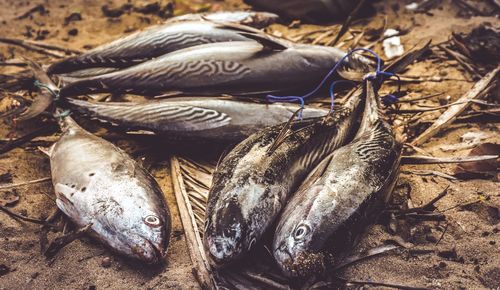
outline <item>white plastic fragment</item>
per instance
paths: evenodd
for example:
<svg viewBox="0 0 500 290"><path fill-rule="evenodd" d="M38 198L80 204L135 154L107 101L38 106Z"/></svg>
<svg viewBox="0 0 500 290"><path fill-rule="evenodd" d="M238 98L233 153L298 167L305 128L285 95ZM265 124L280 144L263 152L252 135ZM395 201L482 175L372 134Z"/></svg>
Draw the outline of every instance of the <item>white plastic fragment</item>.
<svg viewBox="0 0 500 290"><path fill-rule="evenodd" d="M411 3L405 6L406 9L410 11L414 11L419 7L418 3L414 2Z"/></svg>
<svg viewBox="0 0 500 290"><path fill-rule="evenodd" d="M392 59L392 58L400 56L404 54L404 48L402 44L401 45L401 40L399 36L395 36L400 32L398 30L392 29L388 29L384 32L384 36L390 38L385 39L382 44L384 52L384 53L388 59ZM392 36L394 37L389 37Z"/></svg>

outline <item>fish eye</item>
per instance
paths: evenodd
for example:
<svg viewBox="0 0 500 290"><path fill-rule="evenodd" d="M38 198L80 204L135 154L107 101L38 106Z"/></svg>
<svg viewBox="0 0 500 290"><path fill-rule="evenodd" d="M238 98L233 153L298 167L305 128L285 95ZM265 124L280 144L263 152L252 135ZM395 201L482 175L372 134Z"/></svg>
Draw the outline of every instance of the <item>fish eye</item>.
<svg viewBox="0 0 500 290"><path fill-rule="evenodd" d="M298 226L295 231L294 234L294 238L298 240L298 239L302 239L304 237L309 233L310 229L308 225L303 224L299 226Z"/></svg>
<svg viewBox="0 0 500 290"><path fill-rule="evenodd" d="M144 221L148 226L155 227L161 226L162 224L161 220L156 216L154 215L149 215L144 218Z"/></svg>

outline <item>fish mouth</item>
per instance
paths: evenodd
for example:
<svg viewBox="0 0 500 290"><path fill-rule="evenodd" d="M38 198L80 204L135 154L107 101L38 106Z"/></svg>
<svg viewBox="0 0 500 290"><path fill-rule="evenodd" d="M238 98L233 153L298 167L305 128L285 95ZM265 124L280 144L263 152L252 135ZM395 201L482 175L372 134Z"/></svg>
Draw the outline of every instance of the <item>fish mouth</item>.
<svg viewBox="0 0 500 290"><path fill-rule="evenodd" d="M280 248L275 251L274 255L277 262L282 271L286 276L294 278L297 277L307 277L313 274L322 274L326 270L327 264L327 258L324 253L320 253L304 252L295 257L285 248Z"/></svg>
<svg viewBox="0 0 500 290"><path fill-rule="evenodd" d="M237 251L235 246L236 242L232 240L228 240L227 238L214 238L208 240L206 244L206 248L208 253L208 257L209 264L213 267L217 269L221 269L230 264L237 259L240 255L242 251Z"/></svg>
<svg viewBox="0 0 500 290"><path fill-rule="evenodd" d="M135 256L137 258L147 264L157 264L165 257L166 253L165 249L163 247L156 245L149 240L145 239L143 244L138 244L132 247L132 252Z"/></svg>

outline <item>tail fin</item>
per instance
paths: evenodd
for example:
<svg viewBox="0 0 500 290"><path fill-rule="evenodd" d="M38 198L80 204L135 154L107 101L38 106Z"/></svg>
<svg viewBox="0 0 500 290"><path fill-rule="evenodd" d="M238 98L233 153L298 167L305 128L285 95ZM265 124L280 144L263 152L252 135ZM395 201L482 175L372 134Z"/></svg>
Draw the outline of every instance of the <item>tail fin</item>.
<svg viewBox="0 0 500 290"><path fill-rule="evenodd" d="M41 84L40 86L41 93L25 111L16 119L21 121L31 119L37 116L43 112L53 103L54 99L58 93L59 89L48 76L44 70L37 64L31 60L25 59L32 71L35 79Z"/></svg>
<svg viewBox="0 0 500 290"><path fill-rule="evenodd" d="M373 81L367 79L364 83L364 93L366 96L366 101L365 108L362 119L360 127L357 133L355 139L371 129L374 125L376 123L380 120L379 110L380 104L374 86Z"/></svg>

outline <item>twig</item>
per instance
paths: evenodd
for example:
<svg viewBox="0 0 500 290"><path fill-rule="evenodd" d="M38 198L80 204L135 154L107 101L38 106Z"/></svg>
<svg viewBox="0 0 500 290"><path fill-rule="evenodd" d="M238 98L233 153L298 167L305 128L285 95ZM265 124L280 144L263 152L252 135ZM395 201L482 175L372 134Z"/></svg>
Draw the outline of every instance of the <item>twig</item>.
<svg viewBox="0 0 500 290"><path fill-rule="evenodd" d="M366 1L367 0L358 0L358 2L356 6L351 12L343 24L339 32L336 37L333 41L328 43L327 46L334 46L347 31L353 19L357 14L358 12L363 6Z"/></svg>
<svg viewBox="0 0 500 290"><path fill-rule="evenodd" d="M36 12L44 13L45 12L45 8L42 4L38 4L24 13L16 17L16 19L20 20L28 17L32 14Z"/></svg>
<svg viewBox="0 0 500 290"><path fill-rule="evenodd" d="M434 206L434 204L448 194L448 190L450 186L448 185L441 193L426 204L422 206L409 209L401 210L396 210L397 213L401 214L416 213L428 211Z"/></svg>
<svg viewBox="0 0 500 290"><path fill-rule="evenodd" d="M413 174L423 176L435 175L435 176L444 178L450 180L457 180L459 179L453 176L442 172L430 170L421 170L403 171L405 170L401 171L401 174L407 174L411 175Z"/></svg>
<svg viewBox="0 0 500 290"><path fill-rule="evenodd" d="M80 50L63 47L57 46L58 45L49 44L37 41L24 40L25 43L33 45L38 47L47 49L51 50L60 51L69 54L81 54L84 52Z"/></svg>
<svg viewBox="0 0 500 290"><path fill-rule="evenodd" d="M50 135L56 132L58 128L58 126L53 123L50 124L39 128L29 133L14 140L8 141L7 143L0 147L0 154L2 154L6 153L39 136L50 134Z"/></svg>
<svg viewBox="0 0 500 290"><path fill-rule="evenodd" d="M45 182L50 181L51 179L51 177L47 177L39 179L38 179L25 182L0 186L0 190L5 190L19 187L29 185Z"/></svg>
<svg viewBox="0 0 500 290"><path fill-rule="evenodd" d="M217 288L210 274L210 267L206 258L204 249L200 238L198 226L195 219L187 192L184 184L178 159L175 156L171 158L171 169L173 180L174 191L181 219L185 232L189 252L190 256L198 275L196 275L202 288L215 290Z"/></svg>
<svg viewBox="0 0 500 290"><path fill-rule="evenodd" d="M446 233L449 226L449 223L446 223L446 225L440 237L436 243L435 244L436 247L441 241L444 237L444 236Z"/></svg>
<svg viewBox="0 0 500 290"><path fill-rule="evenodd" d="M48 258L52 258L53 257L63 248L70 243L86 234L91 228L92 224L89 224L71 233L57 238L53 241L52 241L44 252L43 254Z"/></svg>
<svg viewBox="0 0 500 290"><path fill-rule="evenodd" d="M497 66L494 70L487 74L486 76L476 83L472 89L461 97L457 102L464 103L458 106L452 106L439 117L430 127L414 140L410 143L418 146L424 143L443 129L453 122L457 117L460 114L467 108L470 103L469 101L478 98L478 96L483 95L486 88L490 87L491 88L490 84L496 77L500 69L500 66Z"/></svg>
<svg viewBox="0 0 500 290"><path fill-rule="evenodd" d="M333 271L337 271L355 263L359 262L366 259L370 257L376 256L387 252L398 248L397 246L393 245L384 245L371 249L366 253L358 255L354 255L346 258L343 262L337 265L333 270Z"/></svg>
<svg viewBox="0 0 500 290"><path fill-rule="evenodd" d="M276 289L287 290L291 289L289 286L280 284L272 280L249 271L245 271L244 274L248 276L249 278L261 283L265 284L267 287L271 287L272 289Z"/></svg>
<svg viewBox="0 0 500 290"><path fill-rule="evenodd" d="M57 228L57 226L53 225L42 220L25 217L21 215L15 213L0 205L0 211L2 211L4 212L8 215L14 218L19 219L24 221L47 226L54 228Z"/></svg>
<svg viewBox="0 0 500 290"><path fill-rule="evenodd" d="M407 99L403 98L398 99L398 103L403 103L419 101L428 99L445 94L442 91L441 93L437 93L426 96L411 99Z"/></svg>
<svg viewBox="0 0 500 290"><path fill-rule="evenodd" d="M442 50L443 50L449 55L452 57L459 63L467 70L476 76L481 77L481 76L474 67L466 62L463 58L464 56L448 48L443 45L439 45L441 46L437 46Z"/></svg>
<svg viewBox="0 0 500 290"><path fill-rule="evenodd" d="M398 284L394 284L379 282L368 281L352 280L348 280L343 278L337 277L339 279L343 281L348 287L350 284L357 285L367 285L380 286L399 289L406 290L430 290L430 288L416 287L409 286Z"/></svg>
<svg viewBox="0 0 500 290"><path fill-rule="evenodd" d="M61 58L65 57L63 55L48 51L48 50L29 43L24 40L18 39L14 39L10 38L0 37L0 43L4 43L12 45L16 45L24 48L30 50L34 51L38 53L43 54L57 58Z"/></svg>
<svg viewBox="0 0 500 290"><path fill-rule="evenodd" d="M476 162L480 161L493 160L499 158L499 155L488 155L474 156L452 157L441 157L419 156L416 155L412 156L403 156L401 162L403 164L436 164L459 163Z"/></svg>

